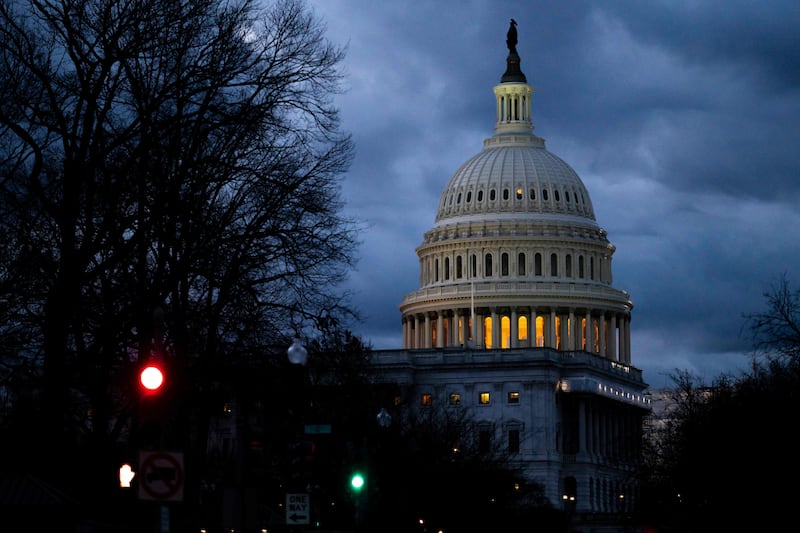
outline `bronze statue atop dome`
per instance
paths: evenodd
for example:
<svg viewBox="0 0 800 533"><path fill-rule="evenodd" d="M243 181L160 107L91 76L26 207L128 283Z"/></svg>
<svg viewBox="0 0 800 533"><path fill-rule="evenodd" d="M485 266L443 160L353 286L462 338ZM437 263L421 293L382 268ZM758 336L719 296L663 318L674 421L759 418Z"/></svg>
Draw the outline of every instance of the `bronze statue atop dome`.
<svg viewBox="0 0 800 533"><path fill-rule="evenodd" d="M520 67L521 61L516 49L517 41L517 22L511 17L506 41L509 51L507 59L507 67L506 71L501 78L501 82L518 82L527 83L526 78Z"/></svg>
<svg viewBox="0 0 800 533"><path fill-rule="evenodd" d="M507 38L506 42L509 50L512 54L513 53L517 54L516 47L518 40L517 38L516 21L511 17L509 29L507 33Z"/></svg>

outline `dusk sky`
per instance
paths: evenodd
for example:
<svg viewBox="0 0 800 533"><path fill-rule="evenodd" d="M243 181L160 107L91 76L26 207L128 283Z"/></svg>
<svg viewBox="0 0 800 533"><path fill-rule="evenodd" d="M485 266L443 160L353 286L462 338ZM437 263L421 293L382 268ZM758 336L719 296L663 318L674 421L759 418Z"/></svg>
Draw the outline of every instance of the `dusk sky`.
<svg viewBox="0 0 800 533"><path fill-rule="evenodd" d="M613 259L613 286L629 292L634 303L631 326L632 361L654 388L670 385L669 374L686 369L710 384L720 373L737 373L748 366L751 351L743 314L767 310L764 295L785 273L793 289L800 288L800 3L796 0L759 2L734 0L602 1L563 0L558 2L478 0L397 1L365 0L308 0L308 5L326 25L329 40L348 49L343 68L345 92L335 98L344 130L351 133L357 149L354 161L342 184L347 215L362 222L358 262L349 285L355 293L353 302L365 318L351 329L376 349L402 348L400 304L404 295L419 288L419 264L415 250L433 224L441 192L460 165L481 150L483 139L494 134L495 100L492 90L505 70L506 34L511 17L518 23L520 65L533 89L533 133L545 139L546 148L573 167L589 190L598 222L617 249Z"/></svg>

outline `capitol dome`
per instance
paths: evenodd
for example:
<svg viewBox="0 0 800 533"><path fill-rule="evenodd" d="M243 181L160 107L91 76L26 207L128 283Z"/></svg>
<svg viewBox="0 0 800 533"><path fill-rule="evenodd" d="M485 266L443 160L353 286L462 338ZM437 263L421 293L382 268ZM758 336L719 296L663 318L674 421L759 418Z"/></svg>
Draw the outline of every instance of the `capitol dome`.
<svg viewBox="0 0 800 533"><path fill-rule="evenodd" d="M533 134L531 103L534 90L522 72L516 48L510 48L500 84L494 87L496 115L495 134L484 141L482 150L462 164L448 180L441 195L434 223L417 249L420 265L420 288L404 297L401 307L404 349L421 349L463 346L485 349L535 347L588 351L630 364L630 315L633 305L627 293L612 286L612 257L615 249L596 220L589 192L573 167L545 148L545 140Z"/></svg>
<svg viewBox="0 0 800 533"><path fill-rule="evenodd" d="M535 213L539 220L570 220L574 223L596 227L595 219L588 191L575 171L561 159L545 149L544 140L533 135L501 134L485 140L483 150L464 163L451 178L442 193L436 218L436 224L447 224L476 217L483 218L490 214L495 215L502 213L528 219Z"/></svg>

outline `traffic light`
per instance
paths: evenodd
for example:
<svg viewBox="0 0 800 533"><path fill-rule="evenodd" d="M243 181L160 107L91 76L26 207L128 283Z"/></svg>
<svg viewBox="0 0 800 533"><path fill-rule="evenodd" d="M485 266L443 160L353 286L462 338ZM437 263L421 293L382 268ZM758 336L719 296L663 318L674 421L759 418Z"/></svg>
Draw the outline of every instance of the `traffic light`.
<svg viewBox="0 0 800 533"><path fill-rule="evenodd" d="M150 361L141 368L139 375L139 382L142 388L142 392L146 395L158 393L163 387L165 380L165 374L163 366L154 361Z"/></svg>
<svg viewBox="0 0 800 533"><path fill-rule="evenodd" d="M354 492L358 493L364 488L366 481L364 476L361 472L357 471L351 475L350 481L350 485Z"/></svg>

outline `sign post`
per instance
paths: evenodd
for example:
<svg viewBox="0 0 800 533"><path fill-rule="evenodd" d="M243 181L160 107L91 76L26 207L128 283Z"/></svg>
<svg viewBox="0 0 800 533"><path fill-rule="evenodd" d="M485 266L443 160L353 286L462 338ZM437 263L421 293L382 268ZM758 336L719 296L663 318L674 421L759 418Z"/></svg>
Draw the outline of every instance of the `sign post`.
<svg viewBox="0 0 800 533"><path fill-rule="evenodd" d="M294 494L286 493L286 525L305 525L310 523L310 495L306 493L296 493Z"/></svg>

